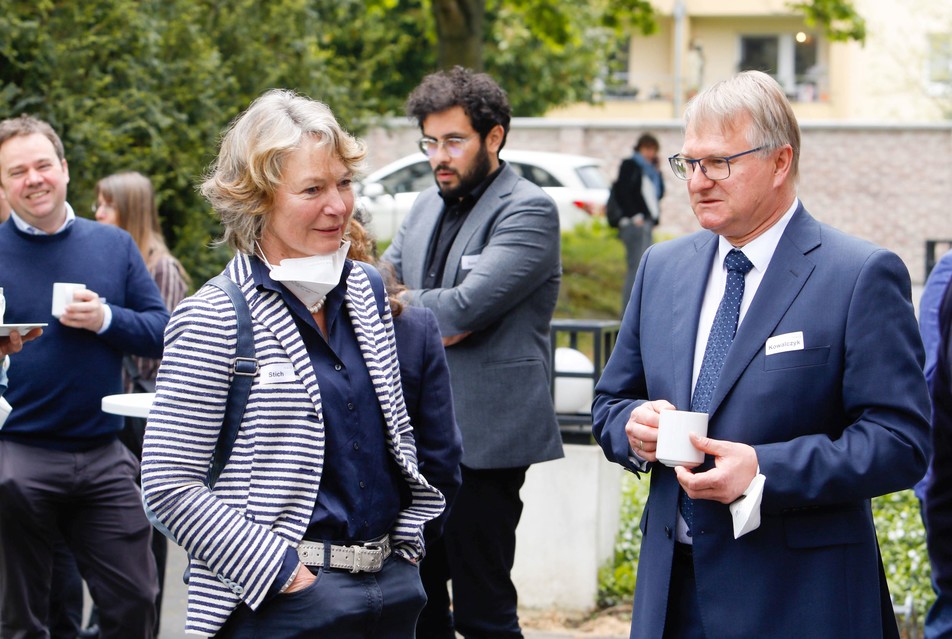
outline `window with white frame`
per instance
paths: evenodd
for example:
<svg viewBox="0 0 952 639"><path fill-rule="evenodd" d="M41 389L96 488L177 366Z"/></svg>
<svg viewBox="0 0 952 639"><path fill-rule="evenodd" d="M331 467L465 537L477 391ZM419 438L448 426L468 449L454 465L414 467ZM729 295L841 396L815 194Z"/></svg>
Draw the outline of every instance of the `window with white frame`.
<svg viewBox="0 0 952 639"><path fill-rule="evenodd" d="M825 93L826 78L821 66L817 36L804 32L791 33L754 35L741 35L739 41L739 70L760 70L773 76L784 88L788 96L793 100L803 102L819 101Z"/></svg>
<svg viewBox="0 0 952 639"><path fill-rule="evenodd" d="M930 95L943 96L952 94L952 33L933 33L928 35L928 52L926 74L927 89Z"/></svg>

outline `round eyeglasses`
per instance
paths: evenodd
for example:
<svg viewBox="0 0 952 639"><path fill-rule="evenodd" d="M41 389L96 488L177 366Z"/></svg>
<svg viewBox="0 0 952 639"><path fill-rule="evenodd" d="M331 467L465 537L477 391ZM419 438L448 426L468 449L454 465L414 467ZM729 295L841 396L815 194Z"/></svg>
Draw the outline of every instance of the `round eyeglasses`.
<svg viewBox="0 0 952 639"><path fill-rule="evenodd" d="M730 176L730 162L743 156L763 150L765 146L761 146L729 156L710 156L698 159L691 159L678 154L667 158L675 176L683 180L690 180L693 176L698 165L705 177L713 181L724 180Z"/></svg>
<svg viewBox="0 0 952 639"><path fill-rule="evenodd" d="M441 145L451 157L459 157L463 154L465 145L469 140L476 136L476 133L467 137L450 137L440 140L430 137L424 137L419 140L418 145L422 152L428 157L434 157L438 152Z"/></svg>

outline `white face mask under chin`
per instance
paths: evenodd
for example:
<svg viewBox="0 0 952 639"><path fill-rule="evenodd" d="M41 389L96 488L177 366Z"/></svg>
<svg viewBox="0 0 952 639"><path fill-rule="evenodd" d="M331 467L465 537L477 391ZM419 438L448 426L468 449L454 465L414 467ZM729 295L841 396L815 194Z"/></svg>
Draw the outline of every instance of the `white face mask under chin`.
<svg viewBox="0 0 952 639"><path fill-rule="evenodd" d="M258 247L263 260L270 270L271 278L284 284L308 309L312 313L317 313L322 307L327 294L339 284L343 268L350 245L350 241L345 241L337 251L328 255L318 255L301 258L290 258L282 260L278 266L272 266L264 256L263 251Z"/></svg>

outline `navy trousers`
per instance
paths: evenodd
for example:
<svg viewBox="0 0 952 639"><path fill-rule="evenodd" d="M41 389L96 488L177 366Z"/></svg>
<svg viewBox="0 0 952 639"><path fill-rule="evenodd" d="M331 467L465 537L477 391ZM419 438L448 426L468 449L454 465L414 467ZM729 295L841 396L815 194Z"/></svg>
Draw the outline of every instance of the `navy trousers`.
<svg viewBox="0 0 952 639"><path fill-rule="evenodd" d="M677 545L672 569L663 639L706 639L700 614L693 560L688 547Z"/></svg>
<svg viewBox="0 0 952 639"><path fill-rule="evenodd" d="M418 566L393 555L385 561L382 571L375 573L357 573L336 569L313 569L318 579L305 589L289 594L279 594L264 603L255 612L243 604L236 610L215 639L308 639L316 637L332 637L336 639L414 639L417 616L425 603L425 595L420 578Z"/></svg>

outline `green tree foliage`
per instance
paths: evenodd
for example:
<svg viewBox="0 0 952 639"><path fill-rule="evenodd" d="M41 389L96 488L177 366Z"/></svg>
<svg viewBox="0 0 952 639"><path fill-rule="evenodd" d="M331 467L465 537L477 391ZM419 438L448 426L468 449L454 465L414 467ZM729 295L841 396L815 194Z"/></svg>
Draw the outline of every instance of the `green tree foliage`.
<svg viewBox="0 0 952 639"><path fill-rule="evenodd" d="M594 99L595 80L609 68L611 55L632 28L648 34L654 29L654 14L648 0L592 0L582 3L553 3L546 0L137 0L0 0L0 119L28 112L51 122L64 139L71 176L69 199L79 214L88 214L97 179L121 170L137 170L153 178L168 242L198 284L217 272L228 257L224 248L208 249L219 232L217 221L195 188L215 154L220 133L230 120L267 88L287 87L328 103L345 126L358 133L383 116L402 114L406 96L424 75L456 60L489 71L509 93L516 116L540 115L553 106ZM806 0L816 19L843 22L842 14L832 11L846 0ZM474 46L475 56L452 58L448 52ZM452 29L476 35L453 37Z"/></svg>
<svg viewBox="0 0 952 639"><path fill-rule="evenodd" d="M27 112L49 121L64 139L71 176L69 199L79 214L88 214L97 180L119 170L137 170L153 178L168 241L198 284L217 272L228 258L225 249L208 249L219 233L217 221L195 189L215 153L221 129L255 97L270 87L288 87L327 102L346 125L360 127L381 111L394 111L405 96L405 85L374 81L374 75L407 76L395 61L414 60L414 44L404 42L405 56L388 57L383 35L388 31L385 14L359 16L361 2L284 0L262 3L255 0L89 0L70 2L6 0L0 10L0 118ZM400 98L375 99L381 84L401 93ZM339 24L354 24L350 32L338 28ZM370 21L377 27L363 31Z"/></svg>
<svg viewBox="0 0 952 639"><path fill-rule="evenodd" d="M49 121L64 139L71 178L69 198L78 214L88 214L97 180L119 170L138 170L153 178L160 201L160 209L172 242L191 273L201 273L210 253L202 248L214 232L214 223L198 200L193 186L215 143L222 108L232 88L219 74L217 59L206 35L194 21L195 9L188 3L87 0L83 2L30 1L6 2L0 16L0 116L8 117L27 112ZM201 217L190 215L201 210Z"/></svg>
<svg viewBox="0 0 952 639"><path fill-rule="evenodd" d="M856 11L850 0L809 0L801 2L792 2L788 5L794 10L803 14L808 25L812 27L818 26L823 29L828 38L834 41L844 41L853 40L864 43L866 34L865 20Z"/></svg>

